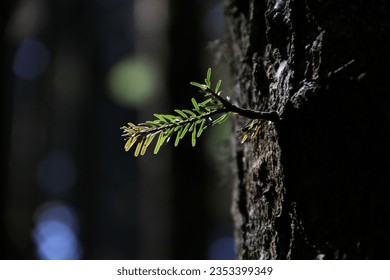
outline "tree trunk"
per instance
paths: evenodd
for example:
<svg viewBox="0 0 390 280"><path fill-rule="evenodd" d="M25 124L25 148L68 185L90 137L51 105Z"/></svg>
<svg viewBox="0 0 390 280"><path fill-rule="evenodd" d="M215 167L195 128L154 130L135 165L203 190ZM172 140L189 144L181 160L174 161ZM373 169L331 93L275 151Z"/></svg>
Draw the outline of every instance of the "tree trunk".
<svg viewBox="0 0 390 280"><path fill-rule="evenodd" d="M388 171L390 165L389 62L390 8L386 0L368 1L228 0L225 9L227 34L231 53L231 68L236 81L235 93L237 103L244 107L264 111L277 111L282 119L278 123L263 122L260 134L243 144L235 143L237 170L233 212L235 220L238 259L390 259L390 205L387 201L390 190ZM234 122L236 131L245 124L245 120L238 119Z"/></svg>

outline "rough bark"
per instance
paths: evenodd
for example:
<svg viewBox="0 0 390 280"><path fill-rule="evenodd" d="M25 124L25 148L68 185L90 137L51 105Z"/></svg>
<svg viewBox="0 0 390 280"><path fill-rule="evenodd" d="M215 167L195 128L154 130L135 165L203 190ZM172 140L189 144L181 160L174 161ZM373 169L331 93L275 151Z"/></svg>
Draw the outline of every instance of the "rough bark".
<svg viewBox="0 0 390 280"><path fill-rule="evenodd" d="M235 220L238 257L242 259L381 259L390 257L390 208L388 202L390 182L388 174L390 163L389 106L389 44L387 39L390 33L389 4L384 0L373 1L233 0L228 0L225 9L227 34L231 55L231 68L236 80L236 100L241 106L264 111L277 111L282 119L279 123L263 122L260 135L243 145L235 143L236 152L237 176L233 210ZM244 120L236 119L236 130L244 124Z"/></svg>

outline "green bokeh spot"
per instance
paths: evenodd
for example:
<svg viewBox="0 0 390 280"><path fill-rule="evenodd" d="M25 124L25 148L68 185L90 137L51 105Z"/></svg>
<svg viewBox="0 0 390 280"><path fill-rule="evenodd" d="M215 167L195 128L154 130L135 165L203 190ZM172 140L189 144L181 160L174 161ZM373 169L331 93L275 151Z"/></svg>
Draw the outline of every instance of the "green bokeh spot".
<svg viewBox="0 0 390 280"><path fill-rule="evenodd" d="M156 70L152 63L145 57L129 57L120 61L111 68L109 75L109 87L112 98L122 106L129 107L139 106L147 102L156 89Z"/></svg>

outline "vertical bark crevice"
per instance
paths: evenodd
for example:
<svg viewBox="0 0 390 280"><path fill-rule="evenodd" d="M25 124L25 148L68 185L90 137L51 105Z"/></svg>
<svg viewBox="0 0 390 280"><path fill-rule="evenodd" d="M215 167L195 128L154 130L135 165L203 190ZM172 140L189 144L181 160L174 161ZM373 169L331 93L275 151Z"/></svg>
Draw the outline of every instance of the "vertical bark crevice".
<svg viewBox="0 0 390 280"><path fill-rule="evenodd" d="M239 185L235 190L233 195L235 203L234 203L232 211L235 224L238 229L235 233L237 242L236 246L236 250L241 259L247 259L247 251L244 246L245 246L246 240L245 230L248 219L247 200L247 195L245 186L243 183L244 179L243 155L242 151L237 151L236 156L237 174Z"/></svg>

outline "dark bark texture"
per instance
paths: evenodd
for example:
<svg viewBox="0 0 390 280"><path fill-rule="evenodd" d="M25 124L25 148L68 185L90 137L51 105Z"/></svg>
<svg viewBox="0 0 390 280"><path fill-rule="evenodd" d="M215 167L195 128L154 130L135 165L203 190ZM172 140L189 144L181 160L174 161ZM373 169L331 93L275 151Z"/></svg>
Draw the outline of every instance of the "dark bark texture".
<svg viewBox="0 0 390 280"><path fill-rule="evenodd" d="M231 55L231 68L235 79L236 102L243 107L264 111L277 111L282 119L276 123L264 121L259 135L244 144L234 143L237 172L233 211L235 221L238 258L244 259L390 259L390 179L389 175L390 165L389 62L390 10L388 0L369 1L239 0L228 0L225 8L227 37ZM235 124L237 130L245 124L245 120L237 119Z"/></svg>

